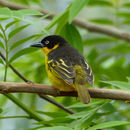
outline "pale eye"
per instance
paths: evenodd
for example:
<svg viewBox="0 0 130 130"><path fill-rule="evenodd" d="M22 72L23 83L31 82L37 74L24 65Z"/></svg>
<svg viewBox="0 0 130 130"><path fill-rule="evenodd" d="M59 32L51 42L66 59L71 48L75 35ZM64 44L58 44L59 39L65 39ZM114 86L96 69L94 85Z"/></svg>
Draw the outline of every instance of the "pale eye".
<svg viewBox="0 0 130 130"><path fill-rule="evenodd" d="M46 46L48 43L49 45L49 41L45 41Z"/></svg>

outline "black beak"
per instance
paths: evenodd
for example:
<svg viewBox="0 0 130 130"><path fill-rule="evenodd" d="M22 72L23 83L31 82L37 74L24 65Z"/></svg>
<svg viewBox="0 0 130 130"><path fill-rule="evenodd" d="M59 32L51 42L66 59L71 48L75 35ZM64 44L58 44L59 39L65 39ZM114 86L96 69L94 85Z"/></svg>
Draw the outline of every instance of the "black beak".
<svg viewBox="0 0 130 130"><path fill-rule="evenodd" d="M45 46L40 42L33 44L29 47L34 47L43 48Z"/></svg>

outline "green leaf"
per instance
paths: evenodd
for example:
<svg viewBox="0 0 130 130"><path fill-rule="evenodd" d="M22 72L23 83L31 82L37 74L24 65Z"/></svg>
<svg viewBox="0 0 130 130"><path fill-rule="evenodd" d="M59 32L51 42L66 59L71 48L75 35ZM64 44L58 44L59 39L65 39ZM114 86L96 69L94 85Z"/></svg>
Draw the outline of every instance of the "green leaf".
<svg viewBox="0 0 130 130"><path fill-rule="evenodd" d="M38 15L43 15L43 14L35 10L29 9L20 9L22 10L14 11L13 12L13 17L15 18L22 19L20 20L24 19L25 16Z"/></svg>
<svg viewBox="0 0 130 130"><path fill-rule="evenodd" d="M81 112L85 112L87 113L82 113L81 116L78 116L79 111L77 114L76 112L76 117L75 114L71 115L68 116L71 117L71 116L75 118L76 119L78 120L75 120L68 126L73 127L81 127L79 128L83 127L81 128L87 128L91 123L94 118L97 114L97 111L103 107L106 103L109 103L107 102L106 102L102 104L101 105L94 108L88 111L89 110L83 111Z"/></svg>
<svg viewBox="0 0 130 130"><path fill-rule="evenodd" d="M29 53L33 52L37 50L37 48L36 48L28 47L30 48L25 48L16 53L10 58L9 63L13 62L15 60L21 56L22 56Z"/></svg>
<svg viewBox="0 0 130 130"><path fill-rule="evenodd" d="M101 0L90 0L89 4L87 5L92 6L111 6L112 8L113 5L111 1Z"/></svg>
<svg viewBox="0 0 130 130"><path fill-rule="evenodd" d="M110 122L101 123L97 125L91 127L86 130L94 130L108 128L112 128L116 126L126 125L130 124L130 122L124 121L108 121Z"/></svg>
<svg viewBox="0 0 130 130"><path fill-rule="evenodd" d="M60 33L70 44L81 52L83 52L83 43L79 32L75 26L71 24L66 24L63 28Z"/></svg>
<svg viewBox="0 0 130 130"><path fill-rule="evenodd" d="M55 16L51 22L45 29L45 30L49 30L50 29L56 24L61 20L59 19L63 19L63 18L68 16L68 10L66 10L66 11L62 13L59 15ZM66 22L67 17L65 20Z"/></svg>
<svg viewBox="0 0 130 130"><path fill-rule="evenodd" d="M74 18L86 4L86 2L87 4L89 0L74 0L69 9L69 23L71 23Z"/></svg>
<svg viewBox="0 0 130 130"><path fill-rule="evenodd" d="M107 50L109 52L113 52L116 53L114 52L121 53L130 53L130 45L128 43L124 43L120 45L118 45L112 48Z"/></svg>
<svg viewBox="0 0 130 130"><path fill-rule="evenodd" d="M109 84L117 87L123 90L130 90L130 84L126 82L120 81L101 81L101 82Z"/></svg>
<svg viewBox="0 0 130 130"><path fill-rule="evenodd" d="M12 13L12 11L8 8L0 8L0 17L11 17Z"/></svg>
<svg viewBox="0 0 130 130"><path fill-rule="evenodd" d="M93 109L89 111L84 111L78 112L68 116L68 117L72 119L76 119L86 117L90 114L90 112L94 111L93 110Z"/></svg>
<svg viewBox="0 0 130 130"><path fill-rule="evenodd" d="M116 14L121 17L128 18L129 20L129 17L130 13L128 12L120 12Z"/></svg>
<svg viewBox="0 0 130 130"><path fill-rule="evenodd" d="M62 112L47 112L41 111L37 111L38 113L49 116L50 117L54 117L52 118L59 117L63 117L67 116L67 114Z"/></svg>
<svg viewBox="0 0 130 130"><path fill-rule="evenodd" d="M73 130L73 129L68 127L62 126L56 126L52 127L46 127L38 129L36 130Z"/></svg>
<svg viewBox="0 0 130 130"><path fill-rule="evenodd" d="M5 49L3 42L0 40L0 47L4 49Z"/></svg>
<svg viewBox="0 0 130 130"><path fill-rule="evenodd" d="M9 40L11 38L16 34L21 31L25 28L29 26L31 24L27 24L22 26L21 26L17 28L9 33Z"/></svg>
<svg viewBox="0 0 130 130"><path fill-rule="evenodd" d="M101 43L105 44L107 42L114 42L116 40L114 38L104 37L99 38L101 37L95 37L97 38L92 37L92 38L87 39L85 42L86 45L90 45L99 44L103 44Z"/></svg>
<svg viewBox="0 0 130 130"><path fill-rule="evenodd" d="M0 38L4 39L4 37L2 33L0 33Z"/></svg>
<svg viewBox="0 0 130 130"><path fill-rule="evenodd" d="M13 20L13 21L8 23L5 27L5 31L7 29L16 23L20 21L18 20Z"/></svg>
<svg viewBox="0 0 130 130"><path fill-rule="evenodd" d="M32 35L30 36L25 38L21 40L15 42L15 44L14 42L10 48L10 51L15 48L24 43L32 39L37 37L37 35Z"/></svg>
<svg viewBox="0 0 130 130"><path fill-rule="evenodd" d="M4 112L3 111L1 107L0 109L0 113Z"/></svg>
<svg viewBox="0 0 130 130"><path fill-rule="evenodd" d="M0 22L4 21L9 19L10 18L4 17L0 17Z"/></svg>
<svg viewBox="0 0 130 130"><path fill-rule="evenodd" d="M90 21L101 24L107 24L112 25L113 23L113 21L109 19L103 19L105 18L100 19L102 18L98 18L96 19L91 19Z"/></svg>
<svg viewBox="0 0 130 130"><path fill-rule="evenodd" d="M127 77L128 83L130 83L130 77Z"/></svg>
<svg viewBox="0 0 130 130"><path fill-rule="evenodd" d="M102 104L106 102L106 100L102 101L99 101L93 102L89 104L87 104L77 103L70 106L67 108L79 108L90 107L95 105Z"/></svg>
<svg viewBox="0 0 130 130"><path fill-rule="evenodd" d="M42 15L44 14L40 12L32 9L20 9L22 10L14 11L15 13L12 15L17 14L19 14L23 16L27 16L30 15L28 16L35 15Z"/></svg>
<svg viewBox="0 0 130 130"><path fill-rule="evenodd" d="M3 28L1 24L0 23L0 28L2 31Z"/></svg>
<svg viewBox="0 0 130 130"><path fill-rule="evenodd" d="M56 34L60 34L60 33L64 26L67 22L68 18L68 13L66 13L62 15L62 18L61 16L57 22L57 24L58 24L55 32Z"/></svg>
<svg viewBox="0 0 130 130"><path fill-rule="evenodd" d="M70 123L72 120L74 120L68 117L54 117L56 118L49 120L45 121L45 120L34 124L48 124L52 123L56 124L63 123L61 124L65 123L63 124Z"/></svg>
<svg viewBox="0 0 130 130"><path fill-rule="evenodd" d="M122 5L129 8L130 8L130 3L128 2L127 2Z"/></svg>
<svg viewBox="0 0 130 130"><path fill-rule="evenodd" d="M0 58L0 64L4 64L3 60Z"/></svg>

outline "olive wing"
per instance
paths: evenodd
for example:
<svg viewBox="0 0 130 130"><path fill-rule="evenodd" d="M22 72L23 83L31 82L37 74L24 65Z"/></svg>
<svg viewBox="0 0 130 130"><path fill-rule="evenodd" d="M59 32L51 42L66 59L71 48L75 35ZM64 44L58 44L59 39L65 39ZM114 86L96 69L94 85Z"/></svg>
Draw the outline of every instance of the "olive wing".
<svg viewBox="0 0 130 130"><path fill-rule="evenodd" d="M63 59L59 59L57 60L51 60L51 62L48 62L48 67L51 72L59 78L64 80L66 83L70 85L74 83L75 73L74 69L73 71L73 66L70 64L71 63Z"/></svg>
<svg viewBox="0 0 130 130"><path fill-rule="evenodd" d="M92 70L88 64L84 59L83 62L83 67L86 73L87 82L92 86L93 86L94 78L92 71Z"/></svg>

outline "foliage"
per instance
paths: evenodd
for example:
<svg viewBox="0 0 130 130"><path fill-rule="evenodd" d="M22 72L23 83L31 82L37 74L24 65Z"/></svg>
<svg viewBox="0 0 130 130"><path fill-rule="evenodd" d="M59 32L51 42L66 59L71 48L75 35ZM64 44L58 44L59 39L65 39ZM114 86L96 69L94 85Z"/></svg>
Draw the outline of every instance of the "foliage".
<svg viewBox="0 0 130 130"><path fill-rule="evenodd" d="M93 70L95 77L95 87L102 88L120 89L130 91L130 71L130 47L128 41L122 40L99 33L89 32L84 29L77 26L72 22L76 18L84 21L88 21L103 26L105 25L115 27L125 31L129 32L129 26L130 22L129 15L129 10L130 4L129 0L81 0L74 0L70 2L66 1L60 3L60 0L56 2L52 0L50 4L49 1L35 0L9 0L11 2L23 4L29 7L33 7L53 11L60 13L51 20L45 20L51 15L44 15L37 11L29 9L18 10L16 11L1 6L0 11L0 51L5 57L5 61L0 57L0 63L1 71L0 80L8 81L23 82L10 68L8 64L12 64L23 75L28 79L40 83L49 84L45 71L44 57L40 51L29 47L32 43L38 41L43 37L50 34L59 34L66 38L69 43L83 53ZM123 102L98 99L92 99L92 104L81 104L78 99L65 97L53 98L58 102L64 104L67 108L72 109L76 113L71 115L50 104L45 102L34 94L19 94L11 95L0 95L0 129L14 129L51 130L59 130L63 129L68 130L94 130L98 129L119 130L129 130L130 124L129 119L130 121L129 110L130 104ZM60 8L58 5L59 2ZM10 120L6 119L10 118Z"/></svg>

